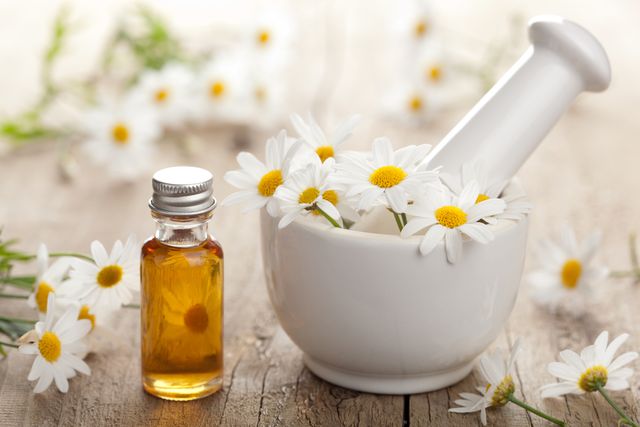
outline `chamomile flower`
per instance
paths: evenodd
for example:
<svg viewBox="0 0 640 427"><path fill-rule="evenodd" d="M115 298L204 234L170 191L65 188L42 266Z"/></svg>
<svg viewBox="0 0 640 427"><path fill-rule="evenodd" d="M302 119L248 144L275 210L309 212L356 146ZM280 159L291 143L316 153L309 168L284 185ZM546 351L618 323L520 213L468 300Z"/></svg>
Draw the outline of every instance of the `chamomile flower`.
<svg viewBox="0 0 640 427"><path fill-rule="evenodd" d="M532 204L528 201L525 193L507 186L507 182L492 182L487 171L479 161L465 163L461 166L461 175L454 175L441 172L440 177L444 184L455 194L459 195L464 187L474 180L479 184L479 190L478 201L499 198L505 202L506 206L504 211L494 216L490 216L482 219L487 223L494 224L500 219L506 219L518 221L524 218L533 208Z"/></svg>
<svg viewBox="0 0 640 427"><path fill-rule="evenodd" d="M307 146L312 149L323 162L329 158L333 158L339 153L340 147L352 134L353 130L361 118L357 115L353 116L335 129L329 139L310 113L306 122L298 114L291 114L290 119L301 140L304 141Z"/></svg>
<svg viewBox="0 0 640 427"><path fill-rule="evenodd" d="M426 186L437 181L437 171L418 170L418 165L424 160L430 149L431 145L411 145L394 151L389 138L379 138L373 141L372 154L371 158L358 155L344 155L344 161L337 165L337 173L334 179L336 183L348 187L347 197L359 195L358 210L367 210L374 206L385 205L398 214L406 212L409 202L423 192Z"/></svg>
<svg viewBox="0 0 640 427"><path fill-rule="evenodd" d="M237 160L242 169L227 172L224 178L228 183L241 190L230 195L221 204L230 205L238 203L246 203L246 211L265 207L270 215L276 218L279 214L278 200L273 197L276 191L289 177L291 161L302 142L293 142L287 138L286 130L282 130L276 137L269 138L266 143L266 163L259 161L253 154L246 152L238 153Z"/></svg>
<svg viewBox="0 0 640 427"><path fill-rule="evenodd" d="M421 50L421 52L418 58L417 77L423 84L430 88L437 89L445 87L451 79L451 67L445 56L443 48L437 44L433 43Z"/></svg>
<svg viewBox="0 0 640 427"><path fill-rule="evenodd" d="M49 267L49 255L45 244L41 244L38 249L37 254L37 273L34 291L29 297L27 301L32 308L37 308L40 316L44 316L48 311L48 297L50 293L55 293L62 283L70 267L70 262L69 258L61 258L57 260Z"/></svg>
<svg viewBox="0 0 640 427"><path fill-rule="evenodd" d="M425 43L431 38L434 32L435 24L434 15L428 1L424 0L410 0L399 3L396 9L396 13L393 17L393 24L394 32L406 43L417 46Z"/></svg>
<svg viewBox="0 0 640 427"><path fill-rule="evenodd" d="M256 67L252 71L249 77L248 84L248 88L249 92L247 104L247 111L245 115L245 120L249 123L265 128L273 127L274 124L282 122L285 116L285 93L286 91L285 82L281 77L280 73L269 72L263 69Z"/></svg>
<svg viewBox="0 0 640 427"><path fill-rule="evenodd" d="M553 362L548 365L548 370L551 375L557 377L562 381L543 386L541 390L542 397L554 397L569 394L581 394L598 391L600 387L606 390L616 391L626 389L630 386L628 380L633 374L633 369L625 366L637 358L639 353L633 352L627 352L615 358L615 354L630 335L625 333L615 338L608 345L608 331L603 331L598 336L593 344L583 349L580 354L570 350L563 350L558 354L562 362Z"/></svg>
<svg viewBox="0 0 640 427"><path fill-rule="evenodd" d="M147 109L155 111L160 122L165 126L174 128L183 124L193 113L192 103L190 90L193 79L193 74L186 66L176 63L166 64L161 70L148 70L141 75L139 83L132 91L132 97Z"/></svg>
<svg viewBox="0 0 640 427"><path fill-rule="evenodd" d="M259 13L253 14L254 18L249 21L244 32L245 34L246 45L251 55L255 57L261 67L280 67L287 62L290 56L293 38L295 33L294 28L294 22L291 16L279 8L271 7Z"/></svg>
<svg viewBox="0 0 640 427"><path fill-rule="evenodd" d="M431 252L440 242L444 241L447 260L451 263L456 263L460 258L462 253L463 235L479 243L488 243L494 239L493 233L488 225L478 222L483 218L498 214L504 210L505 202L498 199L488 199L478 202L479 186L476 181L472 181L464 188L459 196L454 195L443 187L438 190L432 190L410 207L406 212L414 216L406 225L400 234L404 239L426 228L427 230L419 245L420 252L425 255Z"/></svg>
<svg viewBox="0 0 640 427"><path fill-rule="evenodd" d="M446 99L441 91L433 90L427 87L415 77L402 75L402 79L391 85L388 94L384 97L382 106L384 113L392 118L406 123L412 125L417 125L422 124L428 121L440 111Z"/></svg>
<svg viewBox="0 0 640 427"><path fill-rule="evenodd" d="M480 371L486 383L483 387L477 387L477 391L481 394L473 393L460 393L460 399L454 401L459 407L450 408L449 412L462 413L480 412L481 421L483 425L487 425L486 409L493 406L498 407L503 406L509 402L515 390L515 384L513 378L515 367L515 360L520 350L520 343L518 339L512 348L508 358L505 359L503 355L498 352L483 355L479 362Z"/></svg>
<svg viewBox="0 0 640 427"><path fill-rule="evenodd" d="M202 121L214 120L219 121L224 120L232 122L244 121L245 106L250 94L247 82L247 60L244 52L239 51L234 53L224 52L219 54L202 67L195 80L195 94L194 101L197 106L198 118Z"/></svg>
<svg viewBox="0 0 640 427"><path fill-rule="evenodd" d="M119 104L104 104L90 111L84 121L87 135L83 148L86 153L96 164L104 165L111 174L121 179L130 179L145 171L149 166L150 159L153 152L153 144L160 134L160 128L155 114L152 110L145 108L133 99L129 99Z"/></svg>
<svg viewBox="0 0 640 427"><path fill-rule="evenodd" d="M559 243L546 239L540 242L537 254L540 262L540 268L529 274L528 279L532 287L532 296L535 301L552 312L562 311L577 316L582 314L589 296L593 290L593 284L607 276L607 269L593 263L593 259L601 240L601 233L597 231L592 232L582 244L578 244L574 231L570 226L566 225L562 230Z"/></svg>
<svg viewBox="0 0 640 427"><path fill-rule="evenodd" d="M65 394L69 389L68 379L75 376L76 371L87 375L91 374L90 367L76 354L84 352L84 345L81 340L87 335L91 328L91 323L87 320L78 320L79 307L72 306L54 323L53 309L48 311L44 320L36 323L34 333L28 333L20 341L27 341L19 346L19 351L24 354L36 355L36 357L28 376L29 381L38 380L34 389L35 393L44 392L54 380L58 389ZM55 306L55 294L49 293L47 305Z"/></svg>
<svg viewBox="0 0 640 427"><path fill-rule="evenodd" d="M78 259L73 260L69 279L64 284L64 288L60 290L67 295L72 295L83 304L87 305L92 312L111 311L117 309L122 305L130 303L133 296L132 291L139 291L139 247L134 236L130 236L124 246L120 240L115 242L109 255L102 243L95 241L91 243L91 251L95 264L90 262ZM90 320L89 313L86 317Z"/></svg>
<svg viewBox="0 0 640 427"><path fill-rule="evenodd" d="M327 220L337 223L341 222L339 212L336 207L338 200L338 195L328 182L329 174L333 172L335 159L330 158L323 162L318 159L307 167L292 174L276 191L274 196L280 203L280 208L284 214L279 223L279 228L284 228L299 216L311 214L322 215L328 215Z"/></svg>

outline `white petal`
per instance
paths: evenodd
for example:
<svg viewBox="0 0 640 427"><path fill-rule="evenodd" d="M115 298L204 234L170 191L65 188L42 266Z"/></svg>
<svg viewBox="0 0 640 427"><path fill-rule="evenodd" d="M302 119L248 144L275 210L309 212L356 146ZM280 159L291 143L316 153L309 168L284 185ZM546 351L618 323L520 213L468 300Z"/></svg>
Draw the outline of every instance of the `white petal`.
<svg viewBox="0 0 640 427"><path fill-rule="evenodd" d="M605 352L603 363L608 367L615 355L615 354L622 345L629 338L629 334L623 333L611 341L607 348Z"/></svg>
<svg viewBox="0 0 640 427"><path fill-rule="evenodd" d="M608 370L613 373L615 371L621 368L639 357L637 352L628 352L623 354L618 357L608 366Z"/></svg>
<svg viewBox="0 0 640 427"><path fill-rule="evenodd" d="M66 393L68 391L69 385L66 375L61 370L54 367L53 372L54 379L57 387L62 393Z"/></svg>
<svg viewBox="0 0 640 427"><path fill-rule="evenodd" d="M419 248L421 254L426 255L430 253L443 239L446 232L446 228L438 224L435 224L429 228L422 240L421 240Z"/></svg>
<svg viewBox="0 0 640 427"><path fill-rule="evenodd" d="M472 239L480 243L484 244L488 243L494 239L494 235L488 226L483 224L477 223L471 224L464 224L457 229L468 236Z"/></svg>
<svg viewBox="0 0 640 427"><path fill-rule="evenodd" d="M571 350L564 350L559 353L560 358L568 364L573 367L579 372L586 370L586 366L583 361L577 353Z"/></svg>
<svg viewBox="0 0 640 427"><path fill-rule="evenodd" d="M103 266L108 265L109 259L108 255L103 245L98 241L93 241L91 244L91 250L95 263L99 266Z"/></svg>
<svg viewBox="0 0 640 427"><path fill-rule="evenodd" d="M561 383L556 383L544 385L541 389L541 396L544 398L555 397L567 394L582 394L585 392L579 388L575 382L559 382Z"/></svg>
<svg viewBox="0 0 640 427"><path fill-rule="evenodd" d="M374 139L372 150L373 152L373 159L378 167L386 165L389 165L393 163L393 149L391 143L389 139L384 137Z"/></svg>
<svg viewBox="0 0 640 427"><path fill-rule="evenodd" d="M458 199L458 206L465 211L472 206L474 206L476 201L479 194L479 185L477 181L473 180L466 185L463 189Z"/></svg>
<svg viewBox="0 0 640 427"><path fill-rule="evenodd" d="M462 254L462 238L459 231L455 229L451 229L446 231L445 238L445 247L446 251L447 259L451 264L455 264L460 258Z"/></svg>
<svg viewBox="0 0 640 427"><path fill-rule="evenodd" d="M615 391L623 390L629 388L630 386L629 382L625 379L615 378L612 378L608 379L607 383L604 387L605 389Z"/></svg>
<svg viewBox="0 0 640 427"><path fill-rule="evenodd" d="M548 364L547 370L550 374L563 380L570 381L577 381L581 374L576 368L570 365L560 362L552 362Z"/></svg>
<svg viewBox="0 0 640 427"><path fill-rule="evenodd" d="M42 356L38 355L34 360L32 367L28 375L27 380L32 381L40 377L46 367L46 362Z"/></svg>
<svg viewBox="0 0 640 427"><path fill-rule="evenodd" d="M46 390L50 385L53 380L53 375L52 368L48 366L46 369L44 369L34 389L34 393L40 393Z"/></svg>
<svg viewBox="0 0 640 427"><path fill-rule="evenodd" d="M425 228L435 224L437 222L435 218L427 219L429 218L412 218L403 228L402 232L400 233L401 237L406 238L415 234L419 231Z"/></svg>
<svg viewBox="0 0 640 427"><path fill-rule="evenodd" d="M320 198L317 202L318 207L321 209L328 215L332 218L337 221L340 219L340 214L336 207L331 203L326 200Z"/></svg>
<svg viewBox="0 0 640 427"><path fill-rule="evenodd" d="M597 337L594 344L594 348L596 360L604 360L605 354L607 348L608 338L608 331L603 331Z"/></svg>
<svg viewBox="0 0 640 427"><path fill-rule="evenodd" d="M466 210L467 214L467 222L470 223L476 222L485 217L496 215L504 211L505 206L505 202L499 199L488 199L473 205Z"/></svg>
<svg viewBox="0 0 640 427"><path fill-rule="evenodd" d="M281 229L285 228L299 216L302 214L302 209L298 209L288 213L282 217L278 224L278 228Z"/></svg>
<svg viewBox="0 0 640 427"><path fill-rule="evenodd" d="M386 197L392 210L397 213L405 213L407 209L408 204L408 200L407 195L403 189L398 186L397 186L386 189L385 193Z"/></svg>

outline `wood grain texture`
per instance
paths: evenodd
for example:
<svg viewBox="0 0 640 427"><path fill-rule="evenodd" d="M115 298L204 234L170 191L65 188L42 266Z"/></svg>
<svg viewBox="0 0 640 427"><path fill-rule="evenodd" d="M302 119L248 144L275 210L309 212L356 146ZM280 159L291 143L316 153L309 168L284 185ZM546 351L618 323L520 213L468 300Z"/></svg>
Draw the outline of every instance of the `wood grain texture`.
<svg viewBox="0 0 640 427"><path fill-rule="evenodd" d="M447 411L460 392L472 390L478 382L477 372L448 389L411 396L381 396L354 392L319 380L304 367L301 354L278 324L267 297L260 258L258 217L254 214L242 215L237 207L219 209L211 226L225 249L225 362L224 389L201 401L178 403L159 400L144 393L140 384L138 312L127 309L109 327L98 328L93 337L98 351L87 358L93 375L74 378L66 395L52 388L36 396L26 378L33 359L13 351L0 364L0 426L318 426L420 426L480 426L479 415L452 414ZM581 236L597 226L603 230L605 238L599 259L614 269L627 268L627 234L640 228L640 200L637 196L640 173L639 121L637 117L640 57L629 54L639 36L637 3L627 0L608 4L605 15L598 2L535 2L527 14L553 12L573 16L595 32L610 53L615 77L611 89L603 95L583 96L562 120L519 173L536 208L530 224L530 243L548 235L564 222L570 222ZM4 225L3 237L20 237L24 249L34 251L39 242L46 242L50 249L86 252L95 238L109 245L133 232L142 237L150 235L154 227L145 204L150 194L149 178L144 177L132 183L112 183L98 169L82 163L77 180L68 184L57 178L55 148L45 145L29 147L0 159L0 225ZM545 369L563 348L580 349L591 343L601 330L608 329L613 336L628 331L632 336L622 350L640 349L640 288L622 279L602 281L585 317L578 320L550 315L532 305L524 282L514 311L494 346L507 347L521 336L525 348L517 363L516 393L526 401L568 421L571 426L615 426L618 418L599 395L541 400L538 388L554 380ZM222 129L202 134L197 156L163 143L153 164L157 168L186 162L215 171L215 193L222 198L232 190L221 180L223 172L235 166L236 146L230 131ZM465 111L467 105L422 129L410 129L385 121L368 120L358 129L351 148L365 148L374 136L387 135L398 145L437 142ZM544 426L549 424L512 405L487 411L490 426ZM336 91L336 112L346 116L354 111L338 98L360 100L363 107L375 101L359 85L364 73L353 73L353 79L343 79ZM634 374L631 390L612 394L634 419L640 418L640 375ZM0 312L16 316L33 316L33 312L19 301L0 300ZM486 7L486 16L476 17L475 30L483 30L482 22L496 21L490 7ZM257 134L247 149L259 154L265 134ZM536 261L529 255L525 270L532 270Z"/></svg>

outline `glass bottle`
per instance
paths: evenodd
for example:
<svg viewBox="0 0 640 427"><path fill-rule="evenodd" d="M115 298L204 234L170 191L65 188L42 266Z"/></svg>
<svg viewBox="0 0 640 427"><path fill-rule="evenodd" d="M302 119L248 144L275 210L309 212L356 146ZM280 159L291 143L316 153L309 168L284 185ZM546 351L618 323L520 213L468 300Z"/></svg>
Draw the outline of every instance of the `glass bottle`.
<svg viewBox="0 0 640 427"><path fill-rule="evenodd" d="M148 203L157 225L155 235L147 240L142 248L141 261L141 357L143 386L148 393L165 399L176 400L189 400L208 396L221 388L223 375L223 253L220 244L208 234L208 224L216 204L212 189L212 174L204 169L181 166L164 169L155 173L152 180L153 196Z"/></svg>

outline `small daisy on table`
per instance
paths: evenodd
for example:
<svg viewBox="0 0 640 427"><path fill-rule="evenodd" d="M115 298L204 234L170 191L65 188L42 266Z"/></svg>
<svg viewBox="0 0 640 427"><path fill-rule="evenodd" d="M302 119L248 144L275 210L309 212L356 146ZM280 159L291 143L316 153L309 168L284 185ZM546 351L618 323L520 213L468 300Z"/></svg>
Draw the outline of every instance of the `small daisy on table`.
<svg viewBox="0 0 640 427"><path fill-rule="evenodd" d="M593 264L593 258L599 246L601 239L601 233L597 231L592 232L580 245L577 241L573 229L567 225L562 229L559 243L545 238L540 242L537 253L541 268L532 272L527 276L532 288L532 297L537 303L552 312L564 312L578 317L583 314L589 296L592 292L594 283L605 278L608 273L608 269Z"/></svg>
<svg viewBox="0 0 640 427"><path fill-rule="evenodd" d="M130 236L124 245L119 240L115 242L109 255L102 243L95 241L91 243L91 251L94 263L79 259L72 260L72 267L68 279L61 290L65 295L71 296L82 304L87 305L85 316L94 323L96 317L91 317L94 313L109 312L118 309L123 305L130 303L133 297L133 292L139 291L139 256L140 248L134 236Z"/></svg>
<svg viewBox="0 0 640 427"><path fill-rule="evenodd" d="M89 366L77 355L85 352L85 347L81 340L91 331L91 323L87 320L78 320L79 307L74 305L68 308L60 318L54 323L54 317L53 310L48 310L44 321L37 322L34 330L26 334L20 340L19 352L37 356L28 375L28 381L38 380L34 389L34 393L40 393L47 389L53 381L61 392L66 393L69 387L68 379L76 375L76 371L87 375L91 373ZM51 292L48 296L48 306L55 306L55 295Z"/></svg>
<svg viewBox="0 0 640 427"><path fill-rule="evenodd" d="M34 291L28 298L27 302L30 307L37 309L40 317L43 318L48 311L48 296L59 288L65 279L70 267L70 258L61 258L55 261L49 267L49 254L46 245L42 244L38 247L37 256L37 273Z"/></svg>
<svg viewBox="0 0 640 427"><path fill-rule="evenodd" d="M87 138L83 146L84 151L96 164L104 165L113 176L122 179L131 179L137 176L148 168L150 164L150 159L154 151L153 143L158 139L161 130L154 112L138 103L132 97L120 104L106 103L88 112L84 121Z"/></svg>
<svg viewBox="0 0 640 427"><path fill-rule="evenodd" d="M298 114L291 114L290 119L301 140L310 148L312 149L323 162L329 158L336 158L340 151L342 145L352 134L353 130L360 120L360 116L355 115L343 123L334 130L329 139L310 113L306 121Z"/></svg>
<svg viewBox="0 0 640 427"><path fill-rule="evenodd" d="M564 422L553 417L529 405L515 397L516 386L513 377L515 373L515 360L521 350L519 338L514 344L507 358L498 351L482 355L479 364L480 371L485 383L475 389L480 393L460 393L460 399L455 400L456 407L448 409L450 412L463 413L480 412L480 418L483 425L487 425L486 409L490 407L501 407L511 402L557 425L564 426Z"/></svg>
<svg viewBox="0 0 640 427"><path fill-rule="evenodd" d="M628 380L633 376L633 369L625 366L638 358L638 352L627 352L615 358L615 354L628 338L628 334L621 334L608 344L608 331L604 331L598 335L593 345L586 346L579 354L571 350L563 350L558 354L562 362L550 362L547 369L551 375L557 377L562 381L546 385L541 388L541 393L544 398L561 396L568 394L583 394L598 391L621 417L625 425L637 426L609 397L607 391L616 391L628 389L630 386Z"/></svg>
<svg viewBox="0 0 640 427"><path fill-rule="evenodd" d="M406 212L410 202L420 195L427 185L432 185L438 181L438 174L437 170L428 171L419 169L419 165L430 151L431 145L411 145L394 151L389 138L378 138L373 142L372 153L370 157L355 153L345 153L341 162L336 165L337 172L334 178L334 182L347 188L346 197L355 196L359 197L357 210L368 210L375 206L383 205L392 211L401 230L405 222L402 216Z"/></svg>
<svg viewBox="0 0 640 427"><path fill-rule="evenodd" d="M505 202L498 199L490 199L480 200L479 184L475 181L471 181L461 192L459 196L455 196L443 186L439 189L429 191L425 196L418 199L406 212L413 217L401 231L401 237L406 238L426 228L426 232L419 245L420 252L424 255L429 254L440 242L444 241L447 260L451 263L455 263L461 258L464 235L479 243L488 243L495 238L490 226L479 221L485 218L500 214L505 209Z"/></svg>
<svg viewBox="0 0 640 427"><path fill-rule="evenodd" d="M274 196L280 203L280 208L284 214L279 223L279 228L284 228L299 216L305 216L309 214L321 215L335 227L340 227L342 222L337 208L338 196L335 189L330 186L328 179L334 168L334 159L330 158L322 162L318 159L305 168L294 173L276 190Z"/></svg>
<svg viewBox="0 0 640 427"><path fill-rule="evenodd" d="M266 162L264 163L257 159L253 154L246 152L238 153L237 160L242 169L227 172L224 176L226 182L241 190L230 195L222 201L222 205L230 205L240 203L246 203L246 211L261 208L265 206L269 214L273 217L277 217L280 212L277 200L273 197L276 191L285 181L289 175L293 157L301 145L299 141L293 142L287 138L286 130L282 130L275 138L269 138L266 143Z"/></svg>

